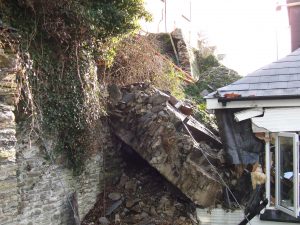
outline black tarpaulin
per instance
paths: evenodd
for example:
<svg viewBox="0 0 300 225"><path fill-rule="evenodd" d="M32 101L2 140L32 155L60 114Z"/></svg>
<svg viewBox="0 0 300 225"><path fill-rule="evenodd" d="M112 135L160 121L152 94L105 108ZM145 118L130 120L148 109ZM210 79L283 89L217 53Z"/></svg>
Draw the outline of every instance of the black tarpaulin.
<svg viewBox="0 0 300 225"><path fill-rule="evenodd" d="M250 119L239 122L234 121L234 113L240 111L236 109L222 109L220 110L216 110L215 112L218 124L220 136L225 150L228 162L232 164L253 164L259 160L259 153L262 152L264 147L263 142L256 138L252 131Z"/></svg>

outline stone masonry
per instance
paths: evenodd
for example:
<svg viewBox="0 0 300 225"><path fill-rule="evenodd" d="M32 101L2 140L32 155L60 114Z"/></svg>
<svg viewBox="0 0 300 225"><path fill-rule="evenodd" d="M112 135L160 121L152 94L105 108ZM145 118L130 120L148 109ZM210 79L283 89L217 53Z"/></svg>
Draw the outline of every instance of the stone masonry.
<svg viewBox="0 0 300 225"><path fill-rule="evenodd" d="M95 145L97 150L92 153L86 163L84 172L78 177L74 176L70 170L66 168L63 159L58 159L53 163L49 158L49 152L52 152L55 141L50 138L43 140L28 125L20 124L16 124L14 115L16 99L16 75L20 70L18 56L9 49L0 49L0 163L0 225L39 225L76 224L71 204L81 221L97 200L97 196L103 189L103 155L104 151L111 152L113 147L109 127L105 121L99 121L101 140L96 140Z"/></svg>
<svg viewBox="0 0 300 225"><path fill-rule="evenodd" d="M186 117L169 104L170 96L146 84L141 83L125 87L119 91L114 90L120 94L110 94L114 100L111 111L111 119L114 132L119 138L133 149L151 165L195 203L204 207L214 206L216 200L220 195L222 191L222 185L216 171L208 162L205 158L209 158L217 168L221 168L222 162L222 151L211 147L208 140L215 140L207 136L201 138L199 135L199 149L184 127L183 122Z"/></svg>
<svg viewBox="0 0 300 225"><path fill-rule="evenodd" d="M0 119L0 224L8 224L14 220L18 214L18 205L19 199L17 176L16 151L16 130L15 117L13 112L15 108L14 108L16 88L16 73L18 70L18 57L9 49L5 49L1 48L0 51Z"/></svg>

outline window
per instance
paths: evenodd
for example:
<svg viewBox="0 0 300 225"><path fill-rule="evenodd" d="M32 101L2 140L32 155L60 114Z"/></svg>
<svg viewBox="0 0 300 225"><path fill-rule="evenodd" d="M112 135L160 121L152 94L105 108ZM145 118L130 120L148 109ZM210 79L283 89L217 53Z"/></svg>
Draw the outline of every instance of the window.
<svg viewBox="0 0 300 225"><path fill-rule="evenodd" d="M299 159L299 136L295 133L280 133L276 136L275 149L275 166L276 170L275 187L275 208L295 217L299 216Z"/></svg>

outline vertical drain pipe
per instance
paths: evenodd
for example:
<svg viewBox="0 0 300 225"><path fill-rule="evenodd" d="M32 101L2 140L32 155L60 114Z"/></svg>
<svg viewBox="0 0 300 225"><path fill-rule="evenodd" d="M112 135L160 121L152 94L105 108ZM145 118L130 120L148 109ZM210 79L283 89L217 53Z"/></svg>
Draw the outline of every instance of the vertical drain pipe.
<svg viewBox="0 0 300 225"><path fill-rule="evenodd" d="M169 35L170 40L172 45L176 60L176 65L179 66L179 57L174 43L171 33L168 33Z"/></svg>

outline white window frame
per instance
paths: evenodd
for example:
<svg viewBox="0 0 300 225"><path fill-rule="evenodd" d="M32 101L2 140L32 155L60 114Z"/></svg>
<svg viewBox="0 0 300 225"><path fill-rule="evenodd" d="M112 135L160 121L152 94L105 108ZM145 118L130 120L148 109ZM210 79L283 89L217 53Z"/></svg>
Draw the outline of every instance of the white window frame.
<svg viewBox="0 0 300 225"><path fill-rule="evenodd" d="M271 181L270 183L271 177L271 162L270 145L270 134L271 133L267 132L265 134L266 143L265 144L265 158L266 176L266 182L265 186L266 192L266 198L268 199L268 203L266 207L268 209L273 209L275 208L270 206L271 198Z"/></svg>
<svg viewBox="0 0 300 225"><path fill-rule="evenodd" d="M275 166L276 170L275 185L275 197L276 199L275 204L275 208L297 218L299 215L299 137L296 133L292 133L282 132L283 133L278 133L276 136L275 149ZM288 137L293 138L293 171L294 177L293 175L293 180L294 188L293 186L294 200L294 210L291 210L284 207L279 204L279 180L280 182L279 165L280 160L279 157L279 150L280 152L279 145L279 137Z"/></svg>

